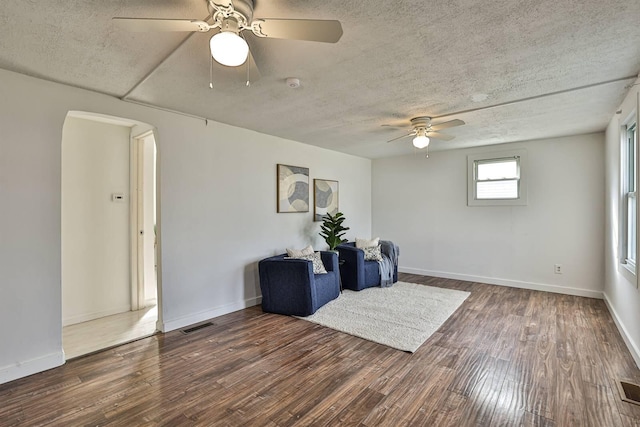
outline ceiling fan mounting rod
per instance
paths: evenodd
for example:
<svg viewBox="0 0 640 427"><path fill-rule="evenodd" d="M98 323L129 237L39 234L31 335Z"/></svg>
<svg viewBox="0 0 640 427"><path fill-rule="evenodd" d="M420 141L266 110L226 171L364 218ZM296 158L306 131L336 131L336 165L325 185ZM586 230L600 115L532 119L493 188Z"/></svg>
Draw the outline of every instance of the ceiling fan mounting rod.
<svg viewBox="0 0 640 427"><path fill-rule="evenodd" d="M232 0L228 2L230 3L226 6L222 4L217 4L212 0L207 0L208 6L211 12L217 11L222 13L226 13L228 15L232 13L234 9Z"/></svg>
<svg viewBox="0 0 640 427"><path fill-rule="evenodd" d="M210 11L216 10L222 12L229 12L233 11L233 2L229 2L229 3L228 7L222 4L218 4L212 0L207 0L207 4L209 7Z"/></svg>
<svg viewBox="0 0 640 427"><path fill-rule="evenodd" d="M219 5L212 0L208 0L208 6L213 18L213 22L210 28L222 27L224 23L227 19L234 19L238 24L238 32L253 27L250 23L253 16L253 2L249 0L237 1L237 7L234 6L233 2L229 2L229 6Z"/></svg>
<svg viewBox="0 0 640 427"><path fill-rule="evenodd" d="M253 1L249 0L236 0L237 8L230 2L229 6L219 5L212 0L208 0L209 8L212 14L213 23L207 29L202 31L207 31L214 28L221 28L221 31L233 31L237 34L246 29L250 30L255 35L259 37L269 37L263 31L261 26L265 21L261 19L256 19L252 21L253 15ZM226 29L226 24L229 19L237 21L237 31L232 29Z"/></svg>
<svg viewBox="0 0 640 427"><path fill-rule="evenodd" d="M412 117L411 122L412 126L416 129L421 128L429 128L431 125L431 118L426 116L421 116L413 118Z"/></svg>

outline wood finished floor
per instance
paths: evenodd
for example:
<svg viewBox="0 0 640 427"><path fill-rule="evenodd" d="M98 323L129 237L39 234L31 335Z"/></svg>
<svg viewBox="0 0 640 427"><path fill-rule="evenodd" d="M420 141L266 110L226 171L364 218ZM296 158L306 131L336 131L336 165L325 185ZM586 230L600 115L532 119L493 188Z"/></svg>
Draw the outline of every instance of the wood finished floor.
<svg viewBox="0 0 640 427"><path fill-rule="evenodd" d="M151 337L72 361L61 367L0 386L0 426L159 426L325 426L640 426L640 407L621 401L615 383L620 377L640 382L640 375L602 300L592 299L404 274L400 280L468 291L472 294L452 317L414 354L408 354L291 317L263 313L258 306L216 318L214 326L186 335L178 331Z"/></svg>
<svg viewBox="0 0 640 427"><path fill-rule="evenodd" d="M117 345L132 341L142 337L150 336L156 332L157 306L152 306L140 310L121 313L63 327L63 348L67 360Z"/></svg>

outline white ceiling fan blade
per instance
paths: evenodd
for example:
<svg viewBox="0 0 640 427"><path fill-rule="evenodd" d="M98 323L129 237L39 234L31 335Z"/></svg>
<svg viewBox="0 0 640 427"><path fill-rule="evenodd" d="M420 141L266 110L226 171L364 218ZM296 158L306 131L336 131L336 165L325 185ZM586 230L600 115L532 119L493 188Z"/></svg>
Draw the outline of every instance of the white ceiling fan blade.
<svg viewBox="0 0 640 427"><path fill-rule="evenodd" d="M449 141L455 138L454 136L449 135L437 132L429 131L427 131L426 134L429 138L437 139L445 141Z"/></svg>
<svg viewBox="0 0 640 427"><path fill-rule="evenodd" d="M411 132L411 133L404 135L401 136L387 141L387 143L388 143L405 138L410 137L415 135L415 132Z"/></svg>
<svg viewBox="0 0 640 427"><path fill-rule="evenodd" d="M256 35L272 38L302 40L331 43L336 43L341 37L343 33L342 27L340 22L335 20L309 20L287 19L262 19L254 21L254 25L258 27L259 31Z"/></svg>
<svg viewBox="0 0 640 427"><path fill-rule="evenodd" d="M435 131L452 127L464 125L466 123L463 121L458 119L454 119L456 120L453 120L436 124L430 126L430 129Z"/></svg>
<svg viewBox="0 0 640 427"><path fill-rule="evenodd" d="M115 17L111 20L120 28L128 31L137 32L172 31L195 32L207 32L211 27L207 22L199 20L171 19L139 18L131 18Z"/></svg>

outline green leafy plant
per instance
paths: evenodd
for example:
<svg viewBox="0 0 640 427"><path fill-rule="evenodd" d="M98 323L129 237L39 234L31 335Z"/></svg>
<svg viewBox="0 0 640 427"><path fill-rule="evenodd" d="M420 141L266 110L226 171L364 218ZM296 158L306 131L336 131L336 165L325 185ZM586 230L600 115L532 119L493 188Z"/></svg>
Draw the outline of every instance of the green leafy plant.
<svg viewBox="0 0 640 427"><path fill-rule="evenodd" d="M328 245L330 250L334 251L339 244L347 242L347 239L343 239L342 237L349 228L342 225L346 218L344 216L341 212L337 212L335 215L327 214L323 217L320 234Z"/></svg>

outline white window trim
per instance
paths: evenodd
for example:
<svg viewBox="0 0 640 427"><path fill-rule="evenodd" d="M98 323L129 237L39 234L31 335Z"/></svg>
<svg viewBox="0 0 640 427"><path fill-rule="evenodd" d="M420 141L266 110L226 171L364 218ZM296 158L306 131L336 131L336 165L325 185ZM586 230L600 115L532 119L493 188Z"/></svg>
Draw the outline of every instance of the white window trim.
<svg viewBox="0 0 640 427"><path fill-rule="evenodd" d="M637 114L635 110L624 120L620 129L620 195L620 221L621 227L619 227L620 237L620 263L624 270L633 276L629 277L630 281L635 281L636 277L636 263L631 260L627 259L628 248L627 247L628 241L627 234L628 196L627 198L628 189L626 184L627 180L625 163L627 165L629 160L628 137L628 128L635 126L636 145L635 148L636 173L637 175L640 164L638 162L639 151L640 145L638 139L638 131ZM634 199L637 199L636 195L638 188L638 179L636 176L636 192L633 192ZM636 237L636 258L638 251L638 237ZM636 216L638 216L638 200L635 200L636 204ZM636 235L638 232L638 224L636 221Z"/></svg>
<svg viewBox="0 0 640 427"><path fill-rule="evenodd" d="M527 151L523 149L486 153L471 155L467 156L467 175L468 179L467 206L523 206L528 204L527 189L527 177L528 173L527 160ZM519 197L515 199L476 199L475 163L478 161L496 160L519 157Z"/></svg>

